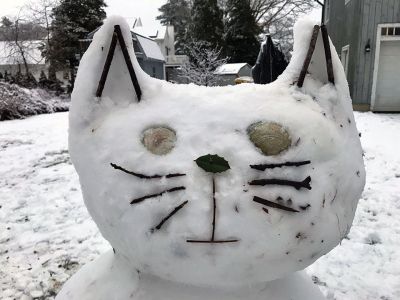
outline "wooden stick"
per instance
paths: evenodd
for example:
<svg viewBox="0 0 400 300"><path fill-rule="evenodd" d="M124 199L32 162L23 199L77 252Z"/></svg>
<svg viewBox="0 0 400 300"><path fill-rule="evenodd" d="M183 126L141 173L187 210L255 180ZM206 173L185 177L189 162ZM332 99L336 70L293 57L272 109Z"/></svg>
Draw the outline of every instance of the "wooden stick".
<svg viewBox="0 0 400 300"><path fill-rule="evenodd" d="M216 240L212 241L206 240L187 240L188 243L192 243L205 244L215 244L230 243L234 243L240 241L237 239L233 239L231 240Z"/></svg>
<svg viewBox="0 0 400 300"><path fill-rule="evenodd" d="M144 196L140 198L135 199L130 202L131 206L133 204L137 204L142 202L147 199L152 198L158 197L161 196L166 193L170 193L178 191L184 190L187 188L180 186L182 187L175 187L161 192L156 194L152 194L150 195Z"/></svg>
<svg viewBox="0 0 400 300"><path fill-rule="evenodd" d="M216 188L215 183L215 179L213 176L212 180L213 196L213 213L212 230L211 241L213 241L215 240L215 236L216 220L216 208L217 210L216 204L216 200L215 196Z"/></svg>
<svg viewBox="0 0 400 300"><path fill-rule="evenodd" d="M285 166L292 167L299 167L305 165L311 164L311 161L303 161L299 162L289 162L278 164L264 164L254 165L250 165L250 168L261 171L265 171L267 169L271 169L285 167Z"/></svg>
<svg viewBox="0 0 400 300"><path fill-rule="evenodd" d="M300 182L296 181L292 181L283 179L264 179L254 180L250 182L249 181L249 185L257 186L274 185L290 186L296 188L298 191L302 188L307 188L305 189L311 190L312 189L310 184L311 180L311 178L309 175L305 180Z"/></svg>
<svg viewBox="0 0 400 300"><path fill-rule="evenodd" d="M312 206L309 204L305 204L307 205L299 206L300 209L304 211L310 208Z"/></svg>
<svg viewBox="0 0 400 300"><path fill-rule="evenodd" d="M333 65L329 37L328 33L327 28L325 25L321 25L321 30L323 41L325 52L326 61L328 77L329 82L331 82L334 86L335 82L335 81L333 69Z"/></svg>
<svg viewBox="0 0 400 300"><path fill-rule="evenodd" d="M160 230L165 223L166 222L180 210L189 202L187 201L184 202L178 206L173 209L175 210L172 211L164 218L162 220L158 225L151 230L153 233L156 230Z"/></svg>
<svg viewBox="0 0 400 300"><path fill-rule="evenodd" d="M312 37L311 39L309 48L298 80L297 85L300 89L303 86L306 75L310 64L312 59L313 54L315 50L316 43L318 38L320 27L319 25L315 25L313 31Z"/></svg>
<svg viewBox="0 0 400 300"><path fill-rule="evenodd" d="M167 178L172 178L186 176L186 174L174 173L173 174L161 175L155 174L157 175L146 175L134 172L127 170L122 167L112 163L110 165L115 169L136 177L143 179L160 179L164 177Z"/></svg>
<svg viewBox="0 0 400 300"><path fill-rule="evenodd" d="M283 210L285 211L298 213L299 211L294 209L277 203L255 196L253 199L254 202L267 206L273 208Z"/></svg>
<svg viewBox="0 0 400 300"><path fill-rule="evenodd" d="M113 35L110 46L109 51L107 55L105 64L102 73L99 83L96 93L96 97L101 97L103 92L108 75L111 65L114 55L117 43L117 37L115 33L113 33Z"/></svg>
<svg viewBox="0 0 400 300"><path fill-rule="evenodd" d="M127 65L130 76L135 89L136 94L138 99L138 102L140 102L142 94L142 92L135 72L133 66L125 41L123 37L121 29L119 25L115 25L115 31L117 35L125 61Z"/></svg>

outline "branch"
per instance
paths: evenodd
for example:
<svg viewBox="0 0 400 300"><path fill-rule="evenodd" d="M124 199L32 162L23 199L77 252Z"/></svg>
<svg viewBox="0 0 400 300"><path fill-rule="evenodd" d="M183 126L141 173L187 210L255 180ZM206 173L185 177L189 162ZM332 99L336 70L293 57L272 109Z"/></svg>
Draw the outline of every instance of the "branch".
<svg viewBox="0 0 400 300"><path fill-rule="evenodd" d="M323 3L318 0L313 0L316 2L323 7L324 7L325 4Z"/></svg>

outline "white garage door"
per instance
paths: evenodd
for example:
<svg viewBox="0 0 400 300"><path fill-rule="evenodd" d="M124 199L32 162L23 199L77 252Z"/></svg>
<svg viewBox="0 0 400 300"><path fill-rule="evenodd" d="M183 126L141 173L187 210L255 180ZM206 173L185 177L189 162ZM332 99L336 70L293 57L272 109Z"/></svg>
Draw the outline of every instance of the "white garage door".
<svg viewBox="0 0 400 300"><path fill-rule="evenodd" d="M400 111L400 40L392 40L390 41L382 41L381 44L376 90L374 111Z"/></svg>

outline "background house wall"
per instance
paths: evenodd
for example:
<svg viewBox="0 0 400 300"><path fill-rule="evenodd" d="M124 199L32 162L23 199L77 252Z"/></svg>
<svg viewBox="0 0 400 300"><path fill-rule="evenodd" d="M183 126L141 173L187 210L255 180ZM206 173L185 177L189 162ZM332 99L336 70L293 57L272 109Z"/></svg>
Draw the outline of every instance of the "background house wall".
<svg viewBox="0 0 400 300"><path fill-rule="evenodd" d="M14 76L20 71L22 75L26 73L25 64L24 66L22 55L16 50L16 46L14 42L4 41L0 41L0 72L4 75L7 70L8 75L12 75ZM27 41L21 41L24 46L24 54L30 73L34 76L36 80L39 80L41 72L43 70L48 77L48 71L49 65L43 57L40 49L46 41L40 40L29 40ZM63 79L63 71L57 78L62 81Z"/></svg>
<svg viewBox="0 0 400 300"><path fill-rule="evenodd" d="M185 55L176 55L175 48L175 32L174 27L169 25L165 26L161 26L157 28L144 26L140 18L137 18L132 27L133 28L133 32L139 35L151 38L156 42L164 58L165 62L165 76L162 78L168 81L178 83L188 83L186 79L182 78L180 75L180 68L188 61L188 57ZM149 75L153 74L153 68L148 66L144 66L143 68ZM155 67L158 69L158 65Z"/></svg>
<svg viewBox="0 0 400 300"><path fill-rule="evenodd" d="M142 61L144 60L138 58L139 65L140 65L144 72L151 76L152 77L160 79L165 79L164 68L165 63L161 61L152 60Z"/></svg>
<svg viewBox="0 0 400 300"><path fill-rule="evenodd" d="M165 59L163 55L161 50L156 42L152 39L134 32L132 32L132 36L134 43L134 49L136 43L137 50L135 50L139 64L143 70L150 76L155 78L165 80Z"/></svg>
<svg viewBox="0 0 400 300"><path fill-rule="evenodd" d="M9 75L14 75L20 72L25 75L25 68L23 64L10 64L4 65L0 64L0 72L4 75L6 70ZM41 71L44 71L48 76L48 66L45 64L28 64L29 70L36 80L39 80Z"/></svg>
<svg viewBox="0 0 400 300"><path fill-rule="evenodd" d="M400 0L330 0L330 8L329 15L326 19L329 32L337 51L340 55L344 46L349 45L350 49L348 71L348 78L351 95L354 103L359 109L368 110L371 103L371 99L376 48L378 24L387 23L400 23ZM365 50L368 45L370 48L370 53Z"/></svg>

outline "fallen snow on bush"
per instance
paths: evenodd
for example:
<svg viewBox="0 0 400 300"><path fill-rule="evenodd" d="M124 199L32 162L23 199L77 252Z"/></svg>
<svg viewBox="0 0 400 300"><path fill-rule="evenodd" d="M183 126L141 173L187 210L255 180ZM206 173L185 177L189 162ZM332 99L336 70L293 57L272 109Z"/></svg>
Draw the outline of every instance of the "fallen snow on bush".
<svg viewBox="0 0 400 300"><path fill-rule="evenodd" d="M68 99L64 99L56 96L42 89L27 89L14 84L11 84L0 82L0 121L7 120L20 119L29 116L40 114L57 112L68 111L69 103Z"/></svg>
<svg viewBox="0 0 400 300"><path fill-rule="evenodd" d="M67 113L31 117L25 120L8 121L0 123L0 205L0 299L52 299L66 280L84 264L96 258L110 247L100 234L87 212L82 199L77 176L70 162L67 147ZM367 185L359 205L352 230L343 243L307 270L329 299L347 300L352 299L374 299L391 300L400 299L400 218L400 157L398 153L400 142L397 138L400 127L400 115L375 115L371 113L357 113L356 117L362 137L367 173Z"/></svg>

